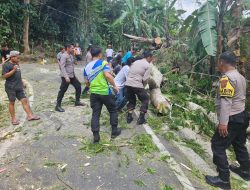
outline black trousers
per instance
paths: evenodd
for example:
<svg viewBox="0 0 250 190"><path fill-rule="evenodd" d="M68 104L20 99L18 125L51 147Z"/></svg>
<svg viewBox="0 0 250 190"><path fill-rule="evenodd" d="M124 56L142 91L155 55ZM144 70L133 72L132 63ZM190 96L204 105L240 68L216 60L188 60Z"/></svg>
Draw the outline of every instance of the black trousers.
<svg viewBox="0 0 250 190"><path fill-rule="evenodd" d="M143 88L139 88L128 86L126 86L127 91L126 96L126 97L128 101L127 108L128 110L132 110L135 109L136 105L136 95L141 102L141 106L140 111L146 113L148 109L149 99L149 97L145 89Z"/></svg>
<svg viewBox="0 0 250 190"><path fill-rule="evenodd" d="M213 159L214 164L217 166L217 170L221 179L228 181L230 176L228 160L227 161L226 149L231 145L233 146L234 152L235 152L237 161L240 163L241 167L247 170L249 170L250 169L250 165L249 156L246 146L245 147L247 137L246 130L248 126L249 122L245 112L232 116L230 116L228 126L228 136L224 138L220 136L220 135L217 129L211 141L212 145Z"/></svg>
<svg viewBox="0 0 250 190"><path fill-rule="evenodd" d="M90 97L90 102L92 110L92 115L91 126L92 132L99 132L100 128L100 124L99 123L102 107L104 105L105 105L110 115L110 123L113 129L117 128L118 122L118 115L116 107L115 98L115 96L113 95L107 95L91 94Z"/></svg>
<svg viewBox="0 0 250 190"><path fill-rule="evenodd" d="M61 103L65 93L67 90L69 86L69 84L72 84L74 86L75 90L76 90L75 95L76 102L80 101L81 91L81 84L76 77L72 78L70 78L70 83L67 83L64 77L61 78L62 80L59 92L58 93L57 100L57 104L60 105L61 105Z"/></svg>

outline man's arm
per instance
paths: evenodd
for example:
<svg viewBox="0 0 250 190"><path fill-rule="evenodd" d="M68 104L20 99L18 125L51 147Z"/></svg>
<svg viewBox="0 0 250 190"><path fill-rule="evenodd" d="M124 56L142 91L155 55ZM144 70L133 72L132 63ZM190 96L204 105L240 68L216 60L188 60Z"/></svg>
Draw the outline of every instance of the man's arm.
<svg viewBox="0 0 250 190"><path fill-rule="evenodd" d="M105 77L108 82L113 86L116 93L120 92L119 91L119 90L114 81L114 79L112 75L109 73L111 72L105 71L104 74Z"/></svg>
<svg viewBox="0 0 250 190"><path fill-rule="evenodd" d="M12 76L16 71L18 67L16 64L12 70L8 72L3 74L2 76L6 79ZM4 70L4 69L3 68L3 70Z"/></svg>
<svg viewBox="0 0 250 190"><path fill-rule="evenodd" d="M144 75L142 80L144 81L142 81L144 86L146 86L147 83L150 76L150 70L151 72L150 66L149 66L146 71Z"/></svg>
<svg viewBox="0 0 250 190"><path fill-rule="evenodd" d="M219 119L218 117L219 121L218 130L220 134L222 137L226 137L228 134L228 126L229 118L232 106L232 99L234 95L235 83L234 85L232 81L229 81L229 78L225 76L220 79L220 90L219 94L221 98L220 97L220 102Z"/></svg>
<svg viewBox="0 0 250 190"><path fill-rule="evenodd" d="M84 68L83 74L84 78L84 82L87 87L91 86L90 85L90 84L88 80L86 70Z"/></svg>
<svg viewBox="0 0 250 190"><path fill-rule="evenodd" d="M231 110L232 104L232 98L228 97L221 97L220 104L221 106L220 107L219 114L220 112L219 117L219 124L224 125L228 125L229 118Z"/></svg>

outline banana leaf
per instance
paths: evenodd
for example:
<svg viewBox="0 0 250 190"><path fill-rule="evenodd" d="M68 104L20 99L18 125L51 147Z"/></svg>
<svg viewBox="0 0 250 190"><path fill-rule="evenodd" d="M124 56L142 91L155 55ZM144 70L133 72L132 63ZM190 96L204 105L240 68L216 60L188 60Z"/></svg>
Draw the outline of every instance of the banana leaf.
<svg viewBox="0 0 250 190"><path fill-rule="evenodd" d="M218 15L217 5L216 1L210 0L208 0L198 11L198 23L199 33L200 33L203 45L208 55L213 56L217 55L216 54L217 48L217 39L216 22Z"/></svg>

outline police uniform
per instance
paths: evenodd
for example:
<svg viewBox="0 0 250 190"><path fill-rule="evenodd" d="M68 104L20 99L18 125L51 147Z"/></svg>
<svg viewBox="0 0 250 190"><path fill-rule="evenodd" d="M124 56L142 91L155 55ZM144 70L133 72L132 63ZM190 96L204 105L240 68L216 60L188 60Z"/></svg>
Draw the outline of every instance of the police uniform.
<svg viewBox="0 0 250 190"><path fill-rule="evenodd" d="M67 90L69 86L69 84L71 84L73 85L76 91L75 95L76 99L75 105L78 105L82 103L80 103L81 89L81 84L77 78L76 78L74 70L74 57L66 52L65 52L61 55L60 59L59 66L61 74L60 73L61 77L62 80L59 92L58 91L57 102L56 110L58 111L58 107L61 107L61 103L65 93ZM70 83L66 82L66 78L68 78L70 79ZM63 111L62 109L61 111Z"/></svg>
<svg viewBox="0 0 250 190"><path fill-rule="evenodd" d="M217 170L221 179L225 181L229 181L230 172L229 171L229 166L226 153L226 149L231 145L233 146L236 156L236 159L244 170L249 171L249 155L247 149L245 145L247 136L246 132L249 122L247 115L245 111L246 87L246 81L244 77L235 69L227 72L221 77L218 83L217 93L216 98L216 107L218 119L220 124L228 126L228 136L224 138L225 137L220 136L218 129L216 131L212 139L213 162L217 166Z"/></svg>

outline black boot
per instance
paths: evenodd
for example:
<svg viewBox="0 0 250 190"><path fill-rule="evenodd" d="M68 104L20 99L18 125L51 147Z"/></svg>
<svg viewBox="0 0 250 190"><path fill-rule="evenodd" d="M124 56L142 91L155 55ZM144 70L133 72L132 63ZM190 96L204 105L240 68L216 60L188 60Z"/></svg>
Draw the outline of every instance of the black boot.
<svg viewBox="0 0 250 190"><path fill-rule="evenodd" d="M213 186L216 187L227 190L230 190L231 188L230 182L229 180L227 181L222 180L219 176L207 176L209 175L205 176L206 181L208 184Z"/></svg>
<svg viewBox="0 0 250 190"><path fill-rule="evenodd" d="M80 102L81 101L76 101L75 104L75 106L85 106L85 104Z"/></svg>
<svg viewBox="0 0 250 190"><path fill-rule="evenodd" d="M61 106L61 104L57 104L55 108L56 111L61 112L65 112L65 111Z"/></svg>
<svg viewBox="0 0 250 190"><path fill-rule="evenodd" d="M117 127L112 127L111 139L112 138L113 139L120 135L121 133L121 129L116 126Z"/></svg>
<svg viewBox="0 0 250 190"><path fill-rule="evenodd" d="M93 132L93 138L94 136L93 141L94 145L95 144L99 143L100 139L100 137L99 132Z"/></svg>
<svg viewBox="0 0 250 190"><path fill-rule="evenodd" d="M137 121L137 125L141 125L145 123L146 122L145 117L145 113L143 113L141 112Z"/></svg>
<svg viewBox="0 0 250 190"><path fill-rule="evenodd" d="M128 111L127 116L127 123L130 124L133 120L132 113L129 113Z"/></svg>
<svg viewBox="0 0 250 190"><path fill-rule="evenodd" d="M236 165L230 165L229 167L231 171L237 174L243 179L246 181L250 181L250 170L245 167L240 167Z"/></svg>

